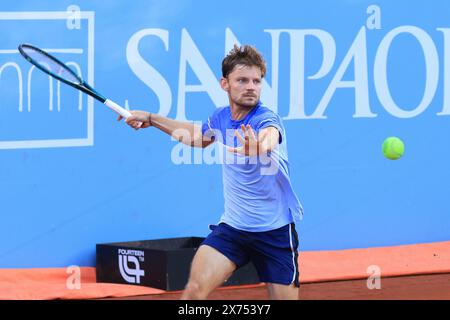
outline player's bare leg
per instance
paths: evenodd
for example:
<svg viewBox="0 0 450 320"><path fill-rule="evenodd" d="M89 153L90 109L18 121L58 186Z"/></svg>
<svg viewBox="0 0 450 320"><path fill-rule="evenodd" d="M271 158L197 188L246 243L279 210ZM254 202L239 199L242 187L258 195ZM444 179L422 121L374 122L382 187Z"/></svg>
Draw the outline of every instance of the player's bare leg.
<svg viewBox="0 0 450 320"><path fill-rule="evenodd" d="M195 300L206 299L207 297L214 289L223 284L226 279L228 279L236 268L236 265L221 253L212 247L205 245L201 245L197 251L192 262L189 280L181 297L182 300L190 299Z"/></svg>
<svg viewBox="0 0 450 320"><path fill-rule="evenodd" d="M299 288L292 284L290 285L286 285L271 283L267 283L267 286L269 294L269 298L272 300L298 300L299 298Z"/></svg>

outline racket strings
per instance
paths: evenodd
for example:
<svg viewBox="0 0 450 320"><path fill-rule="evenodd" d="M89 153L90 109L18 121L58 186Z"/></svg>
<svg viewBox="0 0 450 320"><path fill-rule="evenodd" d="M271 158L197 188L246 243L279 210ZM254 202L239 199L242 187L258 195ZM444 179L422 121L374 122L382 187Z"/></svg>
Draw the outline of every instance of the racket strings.
<svg viewBox="0 0 450 320"><path fill-rule="evenodd" d="M66 66L39 51L27 47L23 48L24 52L33 60L38 64L45 69L61 78L71 82L80 84L80 80L73 74L73 71Z"/></svg>

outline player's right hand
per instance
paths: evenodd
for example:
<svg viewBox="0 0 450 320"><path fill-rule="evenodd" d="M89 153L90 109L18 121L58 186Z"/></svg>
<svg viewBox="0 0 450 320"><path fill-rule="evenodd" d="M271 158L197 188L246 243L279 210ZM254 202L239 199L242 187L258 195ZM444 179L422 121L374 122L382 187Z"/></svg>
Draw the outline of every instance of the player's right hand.
<svg viewBox="0 0 450 320"><path fill-rule="evenodd" d="M130 126L137 130L141 128L147 128L151 126L151 113L144 111L136 110L132 110L130 111L131 115L130 117L126 118L125 122ZM118 119L116 120L120 121L124 118L123 117L119 115Z"/></svg>

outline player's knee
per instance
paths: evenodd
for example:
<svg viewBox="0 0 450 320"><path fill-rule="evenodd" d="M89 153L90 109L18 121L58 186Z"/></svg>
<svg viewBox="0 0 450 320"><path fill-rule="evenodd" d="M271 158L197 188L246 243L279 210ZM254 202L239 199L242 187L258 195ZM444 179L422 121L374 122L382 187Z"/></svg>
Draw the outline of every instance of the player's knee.
<svg viewBox="0 0 450 320"><path fill-rule="evenodd" d="M185 288L183 296L187 299L197 300L200 299L205 299L207 295L207 293L201 286L197 281L193 280L189 281Z"/></svg>

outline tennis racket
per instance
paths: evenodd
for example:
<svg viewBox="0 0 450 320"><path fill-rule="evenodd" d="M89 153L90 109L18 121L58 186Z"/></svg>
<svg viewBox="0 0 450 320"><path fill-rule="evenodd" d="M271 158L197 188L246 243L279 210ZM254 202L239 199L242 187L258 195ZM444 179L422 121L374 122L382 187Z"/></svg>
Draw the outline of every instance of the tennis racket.
<svg viewBox="0 0 450 320"><path fill-rule="evenodd" d="M21 55L28 61L42 71L64 83L77 89L87 94L96 99L126 119L131 116L130 112L111 100L106 98L101 95L90 86L70 68L60 61L43 50L29 44L21 44L18 48Z"/></svg>

